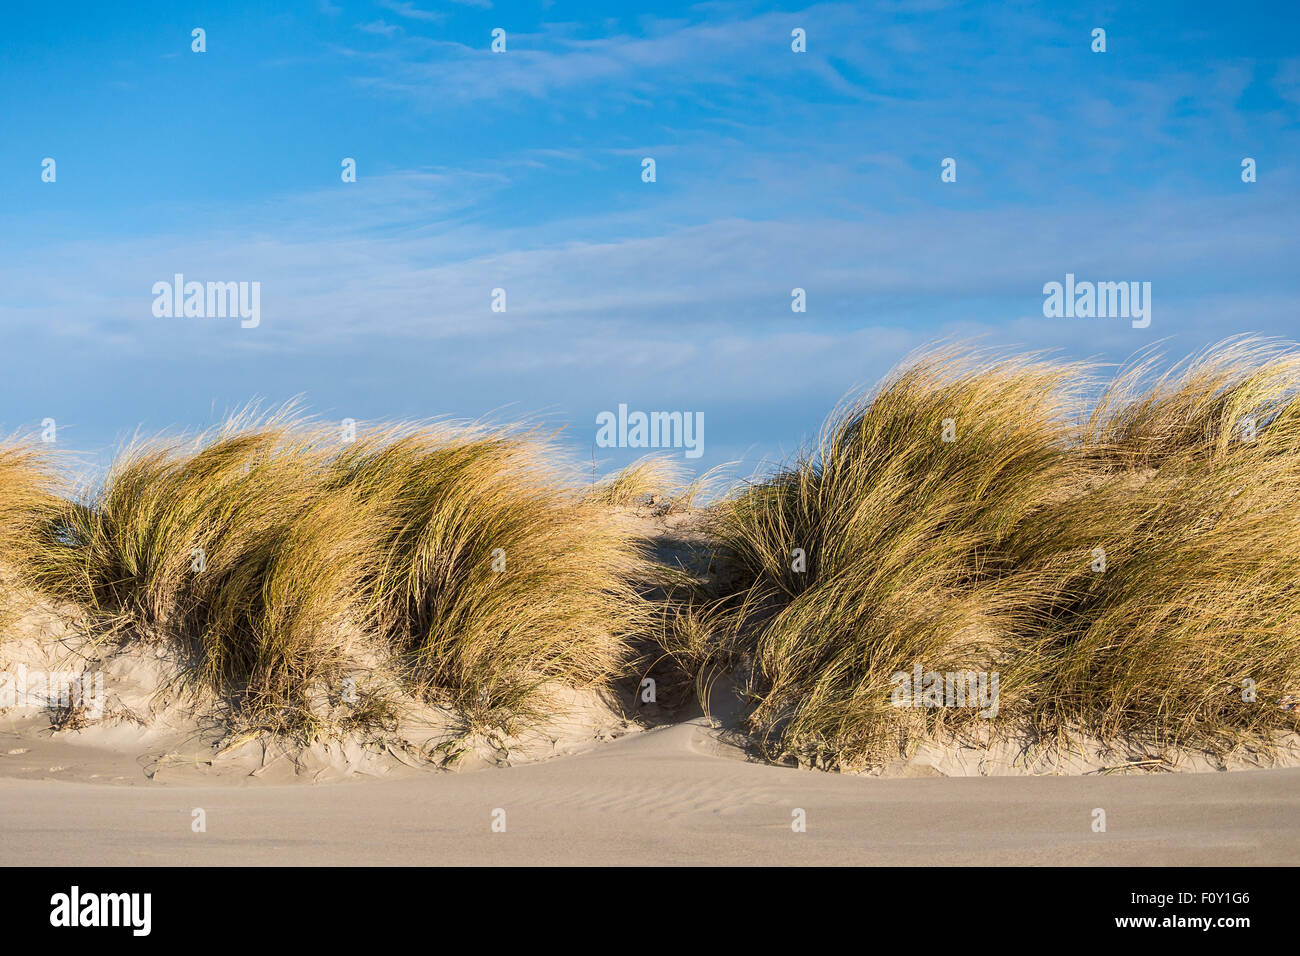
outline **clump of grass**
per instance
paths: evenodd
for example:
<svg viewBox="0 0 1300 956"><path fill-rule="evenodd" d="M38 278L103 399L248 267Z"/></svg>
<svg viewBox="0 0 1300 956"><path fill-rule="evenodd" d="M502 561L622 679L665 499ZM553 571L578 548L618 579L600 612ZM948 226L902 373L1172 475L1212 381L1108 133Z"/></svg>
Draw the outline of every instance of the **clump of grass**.
<svg viewBox="0 0 1300 956"><path fill-rule="evenodd" d="M1017 533L1015 546L1024 572L1051 583L1051 599L1041 606L1009 666L1029 685L1026 710L1042 731L1060 734L1077 727L1104 738L1143 736L1162 746L1193 744L1224 752L1246 743L1268 748L1273 730L1296 726L1276 701L1300 687L1300 413L1300 357L1294 349L1255 340L1232 340L1155 377L1149 359L1121 372L1098 403L1082 453L1092 467L1106 471L1080 494L1033 515Z"/></svg>
<svg viewBox="0 0 1300 956"><path fill-rule="evenodd" d="M326 436L283 416L260 420L245 415L198 439L163 439L133 442L118 455L102 484L83 501L69 501L30 556L27 566L40 587L84 605L99 620L129 627L134 633L173 640L187 652L192 682L237 698L244 712L268 715L274 708L288 725L307 713L311 687L334 677L343 658L345 626L365 619L359 580L369 552L352 503L324 496L320 473L327 454Z"/></svg>
<svg viewBox="0 0 1300 956"><path fill-rule="evenodd" d="M939 350L894 372L879 389L833 416L817 446L787 469L741 491L723 509L718 530L743 570L760 702L751 720L775 753L799 753L844 766L887 757L923 735L962 729L975 710L893 708L890 676L919 662L927 671L996 670L1000 676L999 728L1024 727L1056 740L1082 732L1109 741L1140 739L1158 746L1198 745L1223 753L1245 744L1268 748L1273 731L1296 728L1296 715L1278 704L1300 686L1300 352L1282 344L1237 338L1162 373L1151 355L1119 372L1089 412L1081 398L1091 389L1084 367ZM951 443L938 441L943 419L953 426Z"/></svg>
<svg viewBox="0 0 1300 956"><path fill-rule="evenodd" d="M57 500L59 484L52 457L40 443L18 438L0 441L0 554L11 555L48 516L50 508Z"/></svg>
<svg viewBox="0 0 1300 956"><path fill-rule="evenodd" d="M754 615L758 705L750 721L775 753L801 753L850 765L881 754L896 745L900 726L911 720L917 732L967 718L960 712L897 710L890 705L891 675L920 663L929 671L985 669L1002 653L1038 599L1041 584L1029 576L1012 577L1008 540L1022 520L1068 492L1078 482L1078 465L1071 448L1080 368L1034 357L1010 357L946 347L917 355L870 394L836 410L815 446L788 468L739 492L719 515L718 532L744 573L748 607L764 609Z"/></svg>
<svg viewBox="0 0 1300 956"><path fill-rule="evenodd" d="M604 679L621 665L627 632L640 625L645 604L626 580L641 554L546 463L552 449L530 436L468 428L409 426L383 428L350 444L287 413L267 418L242 416L200 439L135 442L117 458L104 482L82 501L68 502L28 550L27 570L45 589L76 600L130 632L173 640L191 653L193 681L229 697L244 719L277 729L314 728L313 693L337 685L356 650L380 648L417 692L448 697L463 709L502 720L534 716L546 706L545 689L552 682L583 684Z"/></svg>
<svg viewBox="0 0 1300 956"><path fill-rule="evenodd" d="M14 438L0 442L0 632L6 632L14 613L12 603L13 593L24 585L16 566L21 564L20 555L60 503L58 493L61 483L52 456L42 444L21 438Z"/></svg>
<svg viewBox="0 0 1300 956"><path fill-rule="evenodd" d="M656 703L680 704L685 697L678 689L693 687L697 699L707 714L710 703L710 689L717 679L734 668L741 645L737 628L747 617L737 605L742 594L716 598L704 587L690 581L685 587L685 595L676 590L670 590L665 600L659 603L659 619L650 641L654 652L645 658L643 676L655 675L657 693L661 698L665 693L678 699L656 700Z"/></svg>
<svg viewBox="0 0 1300 956"><path fill-rule="evenodd" d="M613 507L650 506L672 498L684 484L684 469L681 462L667 455L648 455L638 459L612 475L608 476L593 486L588 493L589 499L595 503Z"/></svg>
<svg viewBox="0 0 1300 956"><path fill-rule="evenodd" d="M603 509L570 486L553 447L533 437L500 432L395 428L357 441L331 463L331 486L349 490L376 507L382 518L372 538L378 563L372 582L380 626L415 677L426 687L452 691L455 704L466 712L539 716L534 705L545 685L554 681L582 687L604 680L623 667L629 636L645 627L647 607L631 582L645 571L641 546L620 531Z"/></svg>
<svg viewBox="0 0 1300 956"><path fill-rule="evenodd" d="M1177 465L1180 459L1223 452L1247 438L1260 440L1254 453L1297 453L1297 429L1286 422L1297 414L1295 399L1300 379L1300 353L1284 343L1245 336L1224 341L1160 372L1161 356L1150 352L1118 372L1093 409L1085 441L1087 450L1096 458L1124 468L1158 467L1167 461Z"/></svg>

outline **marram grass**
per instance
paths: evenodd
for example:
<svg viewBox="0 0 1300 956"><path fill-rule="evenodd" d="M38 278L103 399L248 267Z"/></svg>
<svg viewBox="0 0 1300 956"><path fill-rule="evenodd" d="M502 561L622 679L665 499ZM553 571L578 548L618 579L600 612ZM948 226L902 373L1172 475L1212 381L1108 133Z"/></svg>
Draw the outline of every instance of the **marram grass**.
<svg viewBox="0 0 1300 956"><path fill-rule="evenodd" d="M594 483L588 492L588 499L595 503L620 508L651 507L664 514L686 511L698 507L701 499L709 495L720 478L724 465L719 465L693 478L689 477L681 459L670 454L660 453L641 457L620 470Z"/></svg>
<svg viewBox="0 0 1300 956"><path fill-rule="evenodd" d="M42 443L17 437L0 441L0 561L30 536L57 500L59 485L54 466L53 457Z"/></svg>
<svg viewBox="0 0 1300 956"><path fill-rule="evenodd" d="M1045 731L1078 726L1104 738L1144 736L1165 744L1190 743L1227 751L1244 742L1267 746L1275 729L1294 729L1294 716L1278 704L1300 690L1300 404L1300 354L1276 343L1238 339L1221 344L1157 377L1146 361L1122 371L1103 394L1081 445L1085 490L1038 513L1018 531L1015 547L1023 573L1048 580L1052 588L1017 647L1013 665L1033 689L1025 711Z"/></svg>
<svg viewBox="0 0 1300 956"><path fill-rule="evenodd" d="M1085 366L944 349L918 354L871 394L836 413L816 446L785 470L736 493L719 516L719 533L745 573L746 603L766 602L739 648L755 661L753 726L773 754L797 753L845 766L889 758L926 733L979 726L974 708L895 708L890 675L913 670L998 672L1000 699L993 729L1142 739L1158 747L1188 743L1226 752L1244 743L1268 748L1274 730L1295 728L1295 719L1278 702L1300 688L1300 367L1295 350L1265 342L1235 339L1157 377L1149 360L1121 371L1090 409L1086 401L1093 375Z"/></svg>
<svg viewBox="0 0 1300 956"><path fill-rule="evenodd" d="M17 612L15 596L27 583L19 572L17 557L61 503L59 492L61 485L52 455L45 444L25 438L14 437L0 442L0 640L8 633L8 623Z"/></svg>
<svg viewBox="0 0 1300 956"><path fill-rule="evenodd" d="M139 635L172 640L186 652L193 681L223 694L247 718L290 728L310 714L312 694L339 688L344 672L377 653L392 662L413 689L447 700L475 719L506 722L547 712L547 689L551 684L587 685L605 680L622 665L628 635L642 624L646 605L628 580L642 560L638 544L615 531L603 512L573 491L550 446L532 435L442 426L388 426L344 444L337 432L284 415L261 419L244 416L201 438L140 441L123 450L100 486L80 501L68 502L24 548L24 565L38 584Z"/></svg>
<svg viewBox="0 0 1300 956"><path fill-rule="evenodd" d="M453 688L458 705L523 713L546 682L593 685L619 672L627 653L627 638L645 628L649 609L632 582L645 571L641 545L620 530L607 511L574 490L563 471L551 464L556 450L535 438L498 432L397 427L358 440L330 462L329 488L360 497L379 517L371 536L376 562L371 583L380 628L415 677L430 687Z"/></svg>
<svg viewBox="0 0 1300 956"><path fill-rule="evenodd" d="M1072 410L1083 369L1038 358L999 356L948 348L918 355L868 395L836 410L815 446L774 477L747 487L722 509L718 533L747 575L748 603L765 602L767 616L759 616L752 645L760 702L750 721L774 751L806 751L819 758L849 762L888 751L901 731L936 730L940 724L970 719L972 712L892 707L891 676L921 663L927 672L993 668L1041 595L1038 581L1008 576L1014 561L1006 543L1025 518L1070 491L1078 471L1071 454Z"/></svg>
<svg viewBox="0 0 1300 956"><path fill-rule="evenodd" d="M723 593L682 586L655 597L645 544L619 510L656 501L686 508L695 491L669 461L650 459L586 488L550 443L525 430L435 425L379 426L350 441L290 414L239 417L199 438L158 438L129 444L94 489L70 496L40 444L0 443L0 568L17 584L70 600L129 640L167 640L183 652L191 682L220 694L253 726L303 731L321 694L338 695L344 676L383 666L414 692L452 704L474 722L499 725L552 714L551 687L607 684L639 663L629 647L645 641L702 688L735 663L747 664L751 729L770 755L802 755L829 766L855 767L899 755L926 735L970 730L1212 748L1269 747L1278 731L1295 730L1300 691L1300 352L1282 343L1237 338L1167 369L1149 354L1104 381L1095 367L948 345L915 354L869 393L836 409L816 442L779 472L744 485L707 509L725 567ZM997 673L999 698L991 720L972 707L894 707L895 676L923 671ZM366 689L366 712L391 713Z"/></svg>

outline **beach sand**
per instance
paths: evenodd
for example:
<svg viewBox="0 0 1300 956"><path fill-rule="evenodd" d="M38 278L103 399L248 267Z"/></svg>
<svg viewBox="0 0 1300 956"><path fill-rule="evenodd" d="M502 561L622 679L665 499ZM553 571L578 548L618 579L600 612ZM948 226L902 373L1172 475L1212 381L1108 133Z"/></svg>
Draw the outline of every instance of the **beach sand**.
<svg viewBox="0 0 1300 956"><path fill-rule="evenodd" d="M1300 769L1109 776L1046 776L885 779L761 765L722 752L704 720L628 736L579 755L503 769L318 785L101 785L45 779L0 779L0 862L5 865L198 864L206 865L656 864L1119 864L1254 865L1300 863ZM202 809L207 832L193 832L194 809ZM1106 812L1106 832L1092 829L1098 807ZM505 832L493 832L494 811L504 810ZM806 832L791 828L798 808L806 814Z"/></svg>

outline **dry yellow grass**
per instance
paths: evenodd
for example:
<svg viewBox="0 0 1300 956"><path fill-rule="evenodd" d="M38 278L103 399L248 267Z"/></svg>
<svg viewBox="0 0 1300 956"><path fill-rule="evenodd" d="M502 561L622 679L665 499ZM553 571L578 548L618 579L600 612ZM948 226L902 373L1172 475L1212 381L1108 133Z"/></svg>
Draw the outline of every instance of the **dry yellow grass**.
<svg viewBox="0 0 1300 956"><path fill-rule="evenodd" d="M1078 470L1070 449L1081 368L1025 357L969 352L951 346L916 355L869 396L840 408L828 422L817 445L786 470L741 492L722 513L718 532L748 575L748 591L766 601L770 616L760 622L753 649L761 701L751 721L775 751L794 751L849 764L890 750L903 726L918 731L969 718L969 712L897 709L891 706L891 676L921 663L927 671L986 669L1021 627L1040 593L1033 578L1006 579L1013 560L1005 544L1020 522L1074 485Z"/></svg>
<svg viewBox="0 0 1300 956"><path fill-rule="evenodd" d="M6 555L30 534L56 499L60 486L53 455L39 442L18 438L0 441L0 547Z"/></svg>
<svg viewBox="0 0 1300 956"><path fill-rule="evenodd" d="M61 482L54 456L43 443L16 437L0 442L0 631L4 631L15 610L11 605L14 593L26 584L15 565L16 558L62 501L59 495Z"/></svg>
<svg viewBox="0 0 1300 956"><path fill-rule="evenodd" d="M1278 703L1300 687L1300 351L1279 343L1237 338L1165 371L1151 354L1117 373L1095 402L1095 371L1083 365L945 345L916 354L870 393L835 410L816 443L781 472L742 487L716 508L712 526L735 572L733 589L720 596L648 564L644 547L611 510L659 498L669 509L699 491L666 456L647 458L592 488L582 488L551 443L521 430L435 425L378 426L351 442L288 413L239 417L199 439L153 439L124 448L101 485L79 498L63 497L42 447L13 441L0 447L0 547L27 584L72 600L134 638L170 640L188 652L193 682L223 694L251 723L303 733L313 725L312 695L336 686L362 650L388 660L411 690L450 702L476 723L504 725L550 713L549 686L598 684L624 672L634 636L655 641L646 663L664 661L703 684L739 660L751 664L752 728L772 755L796 753L826 765L852 766L893 756L924 735L984 725L976 708L893 706L896 673L997 672L1000 692L994 729L1213 747L1265 746L1298 718ZM667 600L646 597L657 582Z"/></svg>
<svg viewBox="0 0 1300 956"><path fill-rule="evenodd" d="M751 719L774 753L796 752L845 766L886 758L925 734L977 720L974 709L892 707L890 676L921 664L926 671L993 670L1000 675L999 729L1031 727L1044 734L1142 737L1159 745L1192 744L1226 750L1243 743L1267 746L1273 731L1295 726L1276 701L1300 687L1300 445L1295 395L1300 389L1300 365L1292 348L1235 339L1160 377L1149 358L1119 373L1088 415L1089 373L1085 367L941 349L921 354L870 395L835 414L817 446L788 469L737 494L721 516L720 533L745 570L747 599L767 601L751 624L759 704ZM806 552L806 571L791 570L794 548ZM944 419L954 425L949 443L939 440Z"/></svg>
<svg viewBox="0 0 1300 956"><path fill-rule="evenodd" d="M589 492L589 498L594 502L615 507L627 507L650 505L654 499L670 497L684 483L684 470L680 462L667 455L648 455L637 460L594 485Z"/></svg>
<svg viewBox="0 0 1300 956"><path fill-rule="evenodd" d="M1284 421L1298 414L1294 399L1300 376L1300 354L1286 343L1239 336L1217 344L1161 372L1162 357L1150 352L1121 370L1108 385L1092 412L1084 441L1098 456L1129 468L1153 466L1180 455L1221 452L1243 441L1251 425L1262 442L1254 449L1257 455L1273 450L1296 454L1296 429Z"/></svg>
<svg viewBox="0 0 1300 956"><path fill-rule="evenodd" d="M588 497L593 503L616 507L654 507L665 513L681 512L696 507L701 497L711 493L718 481L724 465L717 466L693 478L688 477L688 472L682 460L669 454L645 455L619 471L605 477L589 490Z"/></svg>
<svg viewBox="0 0 1300 956"><path fill-rule="evenodd" d="M642 558L636 544L614 531L604 514L571 489L549 446L533 436L449 426L391 426L344 444L337 433L282 414L264 419L244 416L201 438L135 442L118 456L104 482L83 502L70 502L24 550L28 572L44 589L79 601L103 619L130 626L130 632L174 641L189 652L194 680L227 696L245 717L284 729L311 726L311 694L336 685L355 641L365 639L391 656L414 689L448 699L475 719L506 722L547 710L545 687L552 682L582 685L605 679L622 665L627 634L643 622L646 606L628 580Z"/></svg>
<svg viewBox="0 0 1300 956"><path fill-rule="evenodd" d="M371 540L379 563L373 581L381 628L421 681L431 687L454 688L460 707L522 713L547 681L586 685L607 679L623 666L628 636L645 628L649 608L631 583L646 573L642 545L621 531L605 509L574 490L554 448L533 437L501 432L397 427L358 441L331 462L330 487L355 494L379 511L379 523Z"/></svg>
<svg viewBox="0 0 1300 956"><path fill-rule="evenodd" d="M1282 697L1300 690L1300 405L1300 354L1275 342L1231 340L1159 376L1148 359L1120 372L1097 406L1081 451L1090 473L1085 492L1047 508L1019 530L1015 544L1022 573L1050 581L1053 594L1026 630L1011 666L1030 687L1026 711L1043 731L1079 727L1104 737L1144 737L1163 745L1186 743L1227 751L1242 743L1268 747L1273 730L1294 728L1294 718L1278 705Z"/></svg>

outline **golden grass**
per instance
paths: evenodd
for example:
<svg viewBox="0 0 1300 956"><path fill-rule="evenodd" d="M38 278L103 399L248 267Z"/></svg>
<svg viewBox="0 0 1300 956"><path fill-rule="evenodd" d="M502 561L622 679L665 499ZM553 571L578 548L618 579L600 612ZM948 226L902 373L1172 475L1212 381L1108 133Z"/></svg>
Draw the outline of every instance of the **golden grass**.
<svg viewBox="0 0 1300 956"><path fill-rule="evenodd" d="M1150 359L1121 371L1088 416L1083 400L1091 380L1086 367L943 348L917 355L873 393L833 415L816 447L779 474L738 492L723 511L718 531L746 573L747 602L766 601L766 610L751 621L759 703L751 722L774 753L799 753L847 766L884 758L926 734L971 725L974 709L893 707L890 676L921 664L926 671L993 670L1000 674L999 728L1030 727L1041 733L1144 736L1160 745L1195 743L1225 751L1244 742L1268 746L1271 730L1295 726L1275 702L1300 681L1300 439L1295 399L1300 377L1295 351L1268 343L1237 339L1153 380ZM806 552L806 571L792 571L794 548ZM1241 700L1247 678L1258 686L1255 700ZM1105 550L1105 571L1092 571L1097 547ZM1254 420L1254 441L1242 440L1244 419ZM954 426L951 443L940 440L944 419Z"/></svg>
<svg viewBox="0 0 1300 956"><path fill-rule="evenodd" d="M378 507L381 518L372 541L380 561L373 580L381 627L421 681L430 686L455 689L460 707L522 712L538 690L550 681L586 686L606 679L623 665L628 636L645 628L648 609L632 583L645 569L641 545L621 532L605 510L570 488L564 473L547 462L557 457L554 449L539 440L503 432L396 428L357 441L332 462L330 487L343 489Z"/></svg>
<svg viewBox="0 0 1300 956"><path fill-rule="evenodd" d="M190 654L193 680L228 697L246 718L288 728L311 725L311 694L335 687L361 651L378 648L393 660L414 690L445 698L476 719L507 721L541 712L551 682L583 685L602 680L621 666L628 632L639 626L646 609L627 577L641 560L637 545L613 531L602 512L569 488L548 444L532 436L450 426L392 426L344 444L337 433L283 414L264 419L245 415L198 439L156 439L134 443L117 456L105 481L82 502L70 502L25 550L27 570L40 585L138 633L174 641Z"/></svg>
<svg viewBox="0 0 1300 956"><path fill-rule="evenodd" d="M652 454L638 459L619 471L605 477L590 488L587 496L591 502L612 507L629 508L653 508L665 514L690 510L696 507L702 497L712 492L725 465L719 465L693 478L688 478L685 463L669 454Z"/></svg>
<svg viewBox="0 0 1300 956"><path fill-rule="evenodd" d="M761 701L751 722L779 750L830 754L847 762L888 750L902 723L920 721L929 727L967 715L933 710L901 711L890 706L891 675L918 662L935 671L988 667L996 652L1025 622L1025 612L1037 596L1033 580L1004 581L1010 558L1004 543L1023 519L1073 485L1076 469L1070 453L1072 391L1082 370L1031 357L966 354L950 347L918 355L871 394L836 411L815 447L784 472L746 489L723 511L718 532L749 576L748 590L766 600L771 616L760 624L753 650L761 684Z"/></svg>
<svg viewBox="0 0 1300 956"><path fill-rule="evenodd" d="M1297 414L1294 400L1300 379L1300 353L1286 343L1239 336L1214 345L1160 373L1160 357L1149 353L1118 372L1092 410L1085 441L1096 454L1128 467L1156 466L1170 457L1221 452L1242 441L1248 425L1254 423L1258 438L1267 429L1269 434L1256 449L1256 454L1276 452L1297 453L1295 427L1266 427Z"/></svg>
<svg viewBox="0 0 1300 956"><path fill-rule="evenodd" d="M589 498L594 502L614 507L648 506L658 498L670 497L683 482L684 470L680 462L667 455L647 455L633 462L619 471L601 480L590 489Z"/></svg>
<svg viewBox="0 0 1300 956"><path fill-rule="evenodd" d="M27 537L56 498L59 488L53 454L40 443L18 437L0 442L0 550L6 555L21 541Z"/></svg>
<svg viewBox="0 0 1300 956"><path fill-rule="evenodd" d="M1273 730L1294 728L1294 718L1278 706L1279 699L1300 689L1300 404L1300 353L1278 343L1233 339L1157 377L1146 360L1120 372L1097 406L1082 451L1090 475L1084 492L1038 513L1018 531L1015 546L1024 573L1050 580L1052 593L1021 640L1011 666L1032 690L1025 711L1043 731L1079 727L1105 738L1141 736L1163 745L1190 743L1225 751L1244 743L1268 748Z"/></svg>
<svg viewBox="0 0 1300 956"><path fill-rule="evenodd" d="M350 442L292 415L242 416L197 439L152 439L125 447L100 485L79 498L61 497L48 458L36 444L0 444L0 547L28 584L74 601L127 636L171 641L188 652L193 682L223 694L254 727L311 728L314 700L375 659L394 669L409 690L452 704L476 723L502 725L551 713L550 686L600 684L627 671L636 637L654 644L643 662L694 677L702 697L715 676L740 662L750 671L751 727L768 751L846 767L893 757L926 735L988 728L1059 740L1076 734L1227 751L1245 745L1267 748L1278 730L1296 730L1297 715L1277 705L1300 686L1300 350L1280 343L1236 338L1164 371L1149 353L1115 374L1098 399L1092 367L949 345L915 354L873 391L836 409L813 446L776 474L740 487L709 512L732 582L721 596L647 562L646 548L614 511L632 506L689 509L707 479L685 480L680 463L662 455L643 459L593 487L581 488L551 443L521 430L439 425L383 425ZM998 673L998 717L986 724L974 708L893 706L894 675L922 670ZM361 712L392 716L391 707L366 688Z"/></svg>
<svg viewBox="0 0 1300 956"><path fill-rule="evenodd" d="M58 496L60 482L53 455L46 445L20 437L0 442L0 629L6 630L15 608L10 605L14 590L23 586L24 582L16 573L15 557L38 530L61 500Z"/></svg>

